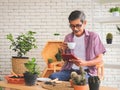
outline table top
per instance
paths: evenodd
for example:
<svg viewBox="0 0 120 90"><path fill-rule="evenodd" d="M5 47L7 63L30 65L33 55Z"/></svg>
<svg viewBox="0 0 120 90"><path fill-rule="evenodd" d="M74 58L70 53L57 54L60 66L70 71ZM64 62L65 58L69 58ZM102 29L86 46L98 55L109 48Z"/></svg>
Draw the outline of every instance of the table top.
<svg viewBox="0 0 120 90"><path fill-rule="evenodd" d="M45 89L41 87L41 84L33 86L26 86L23 84L11 84L4 81L0 81L0 86L3 87L16 89L23 90L48 90L50 88ZM110 87L102 86L101 85L100 90L119 90L116 88ZM68 87L67 90L75 90L72 88ZM55 90L57 89L53 89L51 90ZM62 89L64 87L63 85ZM63 84L59 85L60 86ZM89 88L87 89L89 90ZM54 87L55 87L55 86L54 85ZM60 87L60 89L61 89L61 88Z"/></svg>
<svg viewBox="0 0 120 90"><path fill-rule="evenodd" d="M40 84L41 86L49 90L62 90L60 89L65 90L74 90L74 88L71 88L71 86L70 82L63 82L60 84L56 84L55 86L49 85L47 85L43 83ZM100 86L99 90L119 90L116 88L104 86ZM87 90L89 90L88 84L87 86Z"/></svg>
<svg viewBox="0 0 120 90"><path fill-rule="evenodd" d="M11 84L4 81L0 81L0 86L3 87L16 89L23 90L47 90L43 88L39 85L31 86L27 86L23 84Z"/></svg>

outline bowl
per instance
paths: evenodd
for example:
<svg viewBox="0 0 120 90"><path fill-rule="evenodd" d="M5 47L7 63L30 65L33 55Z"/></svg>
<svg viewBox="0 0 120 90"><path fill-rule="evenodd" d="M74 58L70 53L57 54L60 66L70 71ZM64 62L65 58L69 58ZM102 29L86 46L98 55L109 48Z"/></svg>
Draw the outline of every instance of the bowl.
<svg viewBox="0 0 120 90"><path fill-rule="evenodd" d="M17 84L24 84L25 83L24 78L25 77L18 75L20 76L15 77L17 76L12 75L8 75L4 77L6 78L4 79L6 79L8 83Z"/></svg>

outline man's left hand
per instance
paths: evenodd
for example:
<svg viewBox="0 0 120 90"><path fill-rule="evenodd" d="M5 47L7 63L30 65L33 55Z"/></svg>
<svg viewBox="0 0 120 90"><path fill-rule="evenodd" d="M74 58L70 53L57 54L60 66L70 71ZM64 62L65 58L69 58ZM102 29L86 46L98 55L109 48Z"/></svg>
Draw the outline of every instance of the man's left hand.
<svg viewBox="0 0 120 90"><path fill-rule="evenodd" d="M69 61L71 61L78 66L86 66L87 62L88 61L83 60L79 58L80 59L73 59Z"/></svg>

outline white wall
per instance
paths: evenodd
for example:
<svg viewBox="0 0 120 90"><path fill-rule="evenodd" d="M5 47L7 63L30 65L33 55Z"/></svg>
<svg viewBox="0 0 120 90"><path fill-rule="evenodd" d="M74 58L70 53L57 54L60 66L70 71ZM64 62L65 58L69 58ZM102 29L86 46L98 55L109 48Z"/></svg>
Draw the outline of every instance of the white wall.
<svg viewBox="0 0 120 90"><path fill-rule="evenodd" d="M59 32L61 35L61 40L63 40L65 35L71 31L69 27L68 19L68 16L72 10L83 10L86 14L88 22L86 29L97 32L100 36L104 44L105 43L105 37L106 33L111 32L113 33L114 37L113 44L120 44L120 40L118 39L120 36L116 33L117 31L115 25L116 24L103 24L95 23L93 17L98 16L109 16L111 15L108 11L110 7L115 6L120 6L120 3L102 5L98 3L94 3L93 1L89 0L0 0L0 63L1 67L0 70L2 78L5 75L9 74L11 69L11 59L10 61L11 56L16 55L13 51L9 49L10 42L6 39L6 34L10 33L14 34L16 36L21 33L30 30L35 31L38 33L36 34L38 49L37 49L32 50L28 55L30 57L36 57L37 61L41 68L41 72L44 69L45 65L44 61L41 56L41 52L44 46L48 40L54 40L55 38L52 33ZM120 83L119 85L120 79L120 70L118 69L105 69L105 80L101 83L104 85L118 87L120 87ZM105 55L104 57L105 63L116 64L120 65L120 49L116 47L106 47L108 51Z"/></svg>

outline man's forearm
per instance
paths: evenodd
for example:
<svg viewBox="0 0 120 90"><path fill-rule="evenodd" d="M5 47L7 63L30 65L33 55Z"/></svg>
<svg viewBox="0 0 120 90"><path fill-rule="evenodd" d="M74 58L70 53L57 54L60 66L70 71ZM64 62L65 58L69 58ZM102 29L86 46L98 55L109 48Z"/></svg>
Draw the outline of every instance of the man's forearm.
<svg viewBox="0 0 120 90"><path fill-rule="evenodd" d="M95 59L94 59L87 61L86 60L86 65L84 66L93 66L103 62L103 54L98 55Z"/></svg>

